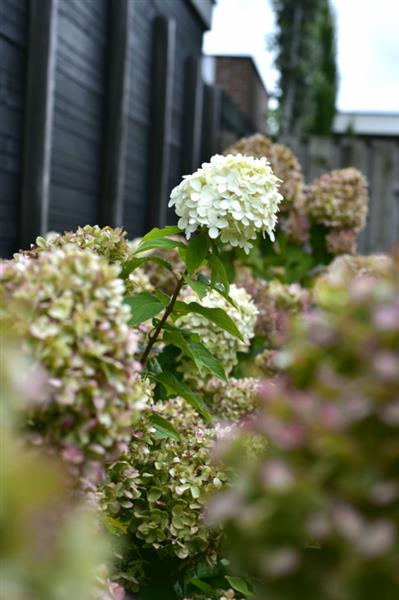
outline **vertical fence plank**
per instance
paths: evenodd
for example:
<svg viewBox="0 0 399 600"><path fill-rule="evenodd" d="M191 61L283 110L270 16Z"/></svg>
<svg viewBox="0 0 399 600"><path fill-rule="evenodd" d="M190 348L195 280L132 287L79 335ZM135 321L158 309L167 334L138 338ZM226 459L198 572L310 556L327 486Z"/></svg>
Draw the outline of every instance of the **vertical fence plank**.
<svg viewBox="0 0 399 600"><path fill-rule="evenodd" d="M394 241L395 233L392 227L395 221L394 214L394 168L392 151L393 147L392 142L380 141L372 141L372 148L371 177L371 190L369 218L369 226L370 236L367 251L389 251Z"/></svg>
<svg viewBox="0 0 399 600"><path fill-rule="evenodd" d="M123 221L123 200L125 176L128 118L129 74L128 64L129 56L129 31L130 13L133 8L132 2L128 0L109 0L109 18L110 22L109 37L109 54L106 111L106 127L104 151L104 172L102 201L100 215L101 225L121 226Z"/></svg>
<svg viewBox="0 0 399 600"><path fill-rule="evenodd" d="M57 18L58 0L31 0L29 6L29 28L25 126L22 183L19 242L21 247L26 247L33 242L37 235L45 233L48 228L50 169L54 100L56 48L57 42Z"/></svg>
<svg viewBox="0 0 399 600"><path fill-rule="evenodd" d="M164 226L167 221L168 184L170 161L170 141L172 121L173 87L173 79L175 63L175 51L176 23L174 19L159 16L154 19L153 57L154 56L152 83L152 129L150 139L149 170L149 206L147 218L148 227Z"/></svg>
<svg viewBox="0 0 399 600"><path fill-rule="evenodd" d="M219 136L221 129L221 113L222 91L220 87L216 86L205 85L204 88L203 125L202 130L202 161L208 161L217 151L221 151L225 148L220 147Z"/></svg>
<svg viewBox="0 0 399 600"><path fill-rule="evenodd" d="M183 127L183 173L191 173L199 166L201 150L201 137L202 133L201 129L202 121L203 97L203 84L199 59L193 57L189 57L186 62L185 83L185 107Z"/></svg>

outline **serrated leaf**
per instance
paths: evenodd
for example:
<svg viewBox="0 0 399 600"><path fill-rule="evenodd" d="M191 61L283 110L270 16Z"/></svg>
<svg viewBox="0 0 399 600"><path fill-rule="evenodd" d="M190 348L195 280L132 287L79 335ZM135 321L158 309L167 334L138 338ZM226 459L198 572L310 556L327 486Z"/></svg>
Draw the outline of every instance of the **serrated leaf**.
<svg viewBox="0 0 399 600"><path fill-rule="evenodd" d="M126 297L123 302L131 308L131 318L129 322L129 326L133 327L159 314L164 308L164 304L155 296L146 292L141 293L133 296Z"/></svg>
<svg viewBox="0 0 399 600"><path fill-rule="evenodd" d="M138 254L144 251L159 248L169 249L180 248L184 248L186 247L184 243L180 241L166 238L157 239L142 241L137 248L133 254Z"/></svg>
<svg viewBox="0 0 399 600"><path fill-rule="evenodd" d="M251 597L252 593L248 586L248 585L245 580L239 577L228 576L224 576L232 588L247 597Z"/></svg>
<svg viewBox="0 0 399 600"><path fill-rule="evenodd" d="M202 232L197 235L191 239L187 247L185 258L188 274L192 275L195 271L203 262L207 254L209 246L209 236L204 232Z"/></svg>
<svg viewBox="0 0 399 600"><path fill-rule="evenodd" d="M141 241L147 241L155 239L163 238L172 235L180 234L183 232L176 226L166 226L162 228L155 227L151 230L145 235L143 237Z"/></svg>
<svg viewBox="0 0 399 600"><path fill-rule="evenodd" d="M151 256L140 257L132 259L126 262L123 266L121 273L121 278L125 279L137 268L143 264L150 262L156 263L165 268L172 271L172 266L169 262L164 259L160 257L151 255Z"/></svg>
<svg viewBox="0 0 399 600"><path fill-rule="evenodd" d="M180 381L171 373L162 372L163 373L154 377L154 379L163 385L170 394L180 396L189 402L190 405L194 407L207 421L211 420L211 416L207 407L201 396L190 389L184 382Z"/></svg>
<svg viewBox="0 0 399 600"><path fill-rule="evenodd" d="M168 438L172 439L176 441L181 441L181 437L178 431L174 428L172 424L164 418L158 414L155 413L150 416L150 420L152 424L160 436L164 438Z"/></svg>
<svg viewBox="0 0 399 600"><path fill-rule="evenodd" d="M218 256L213 254L208 257L208 264L211 270L211 283L214 287L218 282L222 284L227 294L229 291L229 282L227 274L224 266L222 262Z"/></svg>
<svg viewBox="0 0 399 600"><path fill-rule="evenodd" d="M205 307L195 302L185 303L181 301L177 301L174 308L175 312L182 315L188 314L192 312L199 314L203 316L223 329L235 337L243 341L243 337L234 322L226 313L222 308L213 308Z"/></svg>
<svg viewBox="0 0 399 600"><path fill-rule="evenodd" d="M212 354L202 343L198 342L193 342L189 341L188 344L197 365L202 366L207 370L214 374L215 376L224 381L227 381L227 379L224 368L221 362L215 357Z"/></svg>

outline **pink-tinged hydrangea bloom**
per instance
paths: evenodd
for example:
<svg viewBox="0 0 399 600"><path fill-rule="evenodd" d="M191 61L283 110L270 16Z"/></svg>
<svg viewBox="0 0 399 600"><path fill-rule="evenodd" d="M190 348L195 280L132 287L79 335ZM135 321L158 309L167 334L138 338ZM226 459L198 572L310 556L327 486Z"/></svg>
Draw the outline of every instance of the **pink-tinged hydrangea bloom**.
<svg viewBox="0 0 399 600"><path fill-rule="evenodd" d="M206 228L211 238L220 238L221 242L242 248L248 253L252 247L251 241L256 239L258 233L267 234L273 241L278 209L283 196L278 191L279 181L265 158L258 159L238 154L225 156L215 155L192 175L184 176L183 181L172 191L169 206L175 206L176 213L179 217L178 226L185 232L188 239L198 228Z"/></svg>
<svg viewBox="0 0 399 600"><path fill-rule="evenodd" d="M355 168L351 167L344 169L331 171L318 178L306 189L306 211L311 221L330 227L344 229L354 229L358 232L365 227L368 208L368 199L367 182L361 172Z"/></svg>
<svg viewBox="0 0 399 600"><path fill-rule="evenodd" d="M119 278L120 266L107 263L106 259L72 243L40 251L34 259L26 257L10 262L1 279L1 322L20 342L23 348L36 359L48 374L49 400L26 407L32 433L40 435L44 443L61 447L63 457L77 468L89 461L103 462L116 456L130 438L130 432L135 416L146 403L151 394L149 384L142 380L139 365L135 359L137 340L128 325L130 311L123 301L125 290L123 281Z"/></svg>

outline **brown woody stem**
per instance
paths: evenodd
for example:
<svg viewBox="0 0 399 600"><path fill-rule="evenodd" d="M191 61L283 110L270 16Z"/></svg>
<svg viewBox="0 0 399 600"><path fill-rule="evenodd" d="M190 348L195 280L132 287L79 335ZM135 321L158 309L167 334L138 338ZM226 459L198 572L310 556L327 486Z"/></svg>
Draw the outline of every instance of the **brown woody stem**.
<svg viewBox="0 0 399 600"><path fill-rule="evenodd" d="M146 348L143 354L141 361L143 365L145 365L151 350L158 338L164 324L172 312L180 291L184 284L184 274L178 281L175 289L167 307L166 308L164 313L153 334L149 336L149 340Z"/></svg>

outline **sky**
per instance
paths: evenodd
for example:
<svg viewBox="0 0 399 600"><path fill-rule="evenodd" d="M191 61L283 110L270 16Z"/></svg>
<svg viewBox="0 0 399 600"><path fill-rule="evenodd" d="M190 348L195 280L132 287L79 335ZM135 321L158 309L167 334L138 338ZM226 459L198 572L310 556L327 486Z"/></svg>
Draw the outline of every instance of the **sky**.
<svg viewBox="0 0 399 600"><path fill-rule="evenodd" d="M331 0L337 23L337 55L340 78L337 102L338 110L349 111L399 112L399 0ZM268 36L274 32L275 22L270 0L217 0L214 10L211 30L204 35L204 54L243 54L253 56L266 87L272 94L276 89L278 75L273 66L273 54L266 49Z"/></svg>

